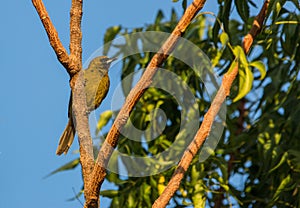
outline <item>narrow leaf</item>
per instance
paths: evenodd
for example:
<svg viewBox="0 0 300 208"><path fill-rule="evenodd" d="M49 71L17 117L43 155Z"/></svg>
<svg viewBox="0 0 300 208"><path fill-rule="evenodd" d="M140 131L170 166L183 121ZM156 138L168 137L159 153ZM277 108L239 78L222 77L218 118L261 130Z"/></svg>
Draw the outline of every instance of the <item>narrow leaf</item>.
<svg viewBox="0 0 300 208"><path fill-rule="evenodd" d="M239 66L239 90L238 95L234 98L233 102L235 102L239 100L248 94L252 87L253 79L253 75L249 67L244 68Z"/></svg>
<svg viewBox="0 0 300 208"><path fill-rule="evenodd" d="M182 2L182 6L184 13L186 11L187 5L187 0L183 0Z"/></svg>
<svg viewBox="0 0 300 208"><path fill-rule="evenodd" d="M51 172L51 173L44 177L44 179L50 176L59 172L73 169L79 164L79 158L78 158L74 160L73 160L70 162L69 162L55 170Z"/></svg>
<svg viewBox="0 0 300 208"><path fill-rule="evenodd" d="M272 201L274 202L278 200L280 195L284 190L285 187L290 183L291 179L290 175L287 175L281 182L274 195L273 194L273 198Z"/></svg>
<svg viewBox="0 0 300 208"><path fill-rule="evenodd" d="M100 191L100 195L104 197L112 198L118 196L120 195L118 194L120 194L118 190L102 190L104 191Z"/></svg>
<svg viewBox="0 0 300 208"><path fill-rule="evenodd" d="M224 7L221 12L222 12L222 21L224 26L224 30L227 32L231 31L229 29L229 25L230 15L232 12L231 13L232 4L232 0L227 0L225 1L224 2Z"/></svg>
<svg viewBox="0 0 300 208"><path fill-rule="evenodd" d="M105 44L103 50L103 54L106 55L107 55L108 52L112 42L109 41L111 41L115 38L122 28L121 26L115 26L111 27L107 29L105 34L104 37L104 42Z"/></svg>
<svg viewBox="0 0 300 208"><path fill-rule="evenodd" d="M212 31L212 38L215 45L217 45L218 41L220 26L219 21L215 21Z"/></svg>
<svg viewBox="0 0 300 208"><path fill-rule="evenodd" d="M286 161L288 158L288 152L285 152L282 156L280 161L279 162L275 167L268 171L270 172L267 173L270 173L277 169L285 162L286 162Z"/></svg>
<svg viewBox="0 0 300 208"><path fill-rule="evenodd" d="M246 0L235 0L235 3L238 13L245 23L248 21L249 15L249 7Z"/></svg>
<svg viewBox="0 0 300 208"><path fill-rule="evenodd" d="M263 62L261 61L255 61L248 64L253 67L254 67L259 70L260 74L261 74L260 79L261 80L265 78L266 74L266 68Z"/></svg>
<svg viewBox="0 0 300 208"><path fill-rule="evenodd" d="M235 46L233 50L233 52L235 56L236 57L237 57L239 61L239 65L240 65L246 68L247 66L248 68L248 62L246 56L242 47L240 46Z"/></svg>
<svg viewBox="0 0 300 208"><path fill-rule="evenodd" d="M232 73L230 72L235 68L238 63L235 59L231 64L228 70L228 73Z"/></svg>
<svg viewBox="0 0 300 208"><path fill-rule="evenodd" d="M114 111L108 110L106 111L101 114L97 124L96 133L97 136L98 134L104 126L108 123L112 116L113 112Z"/></svg>
<svg viewBox="0 0 300 208"><path fill-rule="evenodd" d="M159 24L164 17L164 15L162 11L160 10L159 10L156 17L155 21L155 25Z"/></svg>

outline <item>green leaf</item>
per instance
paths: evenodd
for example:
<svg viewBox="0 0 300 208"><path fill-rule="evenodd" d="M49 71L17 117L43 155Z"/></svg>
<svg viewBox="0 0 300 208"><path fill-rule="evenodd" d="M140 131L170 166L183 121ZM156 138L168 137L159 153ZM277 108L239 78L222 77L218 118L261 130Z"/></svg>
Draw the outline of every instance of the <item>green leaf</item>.
<svg viewBox="0 0 300 208"><path fill-rule="evenodd" d="M220 28L220 25L218 21L215 21L212 31L212 38L215 45L217 45L218 41L218 36Z"/></svg>
<svg viewBox="0 0 300 208"><path fill-rule="evenodd" d="M198 184L194 185L194 189L192 194L192 197L193 207L198 208L204 208L206 204L206 196L205 192L206 192L204 189L204 185L199 182L201 181L198 181Z"/></svg>
<svg viewBox="0 0 300 208"><path fill-rule="evenodd" d="M213 159L216 164L218 164L218 166L220 169L222 173L221 176L223 177L219 177L220 180L219 181L221 186L223 184L224 185L228 184L228 167L226 161L222 159L215 158Z"/></svg>
<svg viewBox="0 0 300 208"><path fill-rule="evenodd" d="M227 33L226 32L222 32L220 36L220 40L223 46L227 46L225 45L228 43L229 39L229 37Z"/></svg>
<svg viewBox="0 0 300 208"><path fill-rule="evenodd" d="M231 9L232 5L231 7L232 3L232 0L228 0L224 1L224 6L223 11L221 17L224 27L225 32L230 32L229 27L230 14L232 13Z"/></svg>
<svg viewBox="0 0 300 208"><path fill-rule="evenodd" d="M296 21L292 21L287 20L283 21L279 21L275 22L276 25L285 24L299 24L299 22L295 20Z"/></svg>
<svg viewBox="0 0 300 208"><path fill-rule="evenodd" d="M100 191L100 195L104 197L112 198L118 196L120 194L118 190L102 190L104 191Z"/></svg>
<svg viewBox="0 0 300 208"><path fill-rule="evenodd" d="M253 7L258 8L256 4L254 4L256 3L251 0L248 0L249 4L251 4Z"/></svg>
<svg viewBox="0 0 300 208"><path fill-rule="evenodd" d="M276 191L274 195L273 196L272 201L275 202L279 199L280 194L284 191L285 188L291 181L292 180L290 175L287 175L281 182Z"/></svg>
<svg viewBox="0 0 300 208"><path fill-rule="evenodd" d="M155 21L155 25L159 24L164 17L164 15L162 11L160 10L159 10L156 17Z"/></svg>
<svg viewBox="0 0 300 208"><path fill-rule="evenodd" d="M276 6L275 4L276 8L276 16L278 16L282 8L282 4L281 6L280 2L276 2Z"/></svg>
<svg viewBox="0 0 300 208"><path fill-rule="evenodd" d="M172 8L170 22L177 22L178 18L176 12L174 8Z"/></svg>
<svg viewBox="0 0 300 208"><path fill-rule="evenodd" d="M147 207L150 207L152 203L151 202L150 196L151 194L151 186L149 184L145 183L143 183L140 190L142 191L140 192L143 197L143 201L147 204Z"/></svg>
<svg viewBox="0 0 300 208"><path fill-rule="evenodd" d="M127 181L123 180L120 179L116 173L110 172L109 172L106 177L106 179L110 182L112 182L116 184L117 185L122 185L127 183ZM118 163L114 163L117 165L118 165ZM112 160L108 161L111 162L111 161Z"/></svg>
<svg viewBox="0 0 300 208"><path fill-rule="evenodd" d="M248 94L249 91L251 90L253 81L253 75L249 67L243 68L245 67L239 67L239 90L238 94L233 100L233 102L236 102Z"/></svg>
<svg viewBox="0 0 300 208"><path fill-rule="evenodd" d="M131 58L132 59L123 59L123 66L122 73L121 77L122 81L121 83L123 92L125 97L128 95L131 89L133 82L133 76L127 76L134 72L135 67L138 65L137 61L135 59Z"/></svg>
<svg viewBox="0 0 300 208"><path fill-rule="evenodd" d="M111 42L116 36L120 31L123 28L120 26L114 26L109 28L108 28L104 36L104 45L105 43L103 50L103 55L107 55L107 54L112 42Z"/></svg>
<svg viewBox="0 0 300 208"><path fill-rule="evenodd" d="M245 23L248 21L249 15L249 8L248 4L246 0L235 0L235 3L238 13Z"/></svg>
<svg viewBox="0 0 300 208"><path fill-rule="evenodd" d="M98 134L104 126L108 123L112 116L113 112L114 111L108 110L106 111L105 111L101 114L97 124L96 131L96 135L98 135Z"/></svg>
<svg viewBox="0 0 300 208"><path fill-rule="evenodd" d="M70 162L69 162L55 170L51 172L51 173L44 177L45 178L49 177L50 176L59 172L60 172L73 169L79 164L79 158L78 158L74 160L73 160Z"/></svg>
<svg viewBox="0 0 300 208"><path fill-rule="evenodd" d="M281 159L277 165L268 172L269 174L280 167L285 161L286 163L286 161L288 158L288 152L286 152L282 155Z"/></svg>
<svg viewBox="0 0 300 208"><path fill-rule="evenodd" d="M239 66L240 64L241 66L246 68L247 66L248 68L248 62L246 56L242 47L240 46L235 46L233 50L233 52L236 58L238 58L239 62Z"/></svg>
<svg viewBox="0 0 300 208"><path fill-rule="evenodd" d="M183 0L182 2L182 6L184 13L186 11L187 5L187 0Z"/></svg>
<svg viewBox="0 0 300 208"><path fill-rule="evenodd" d="M199 24L198 35L200 40L201 40L203 39L206 25L206 20L204 16L202 15L198 18Z"/></svg>
<svg viewBox="0 0 300 208"><path fill-rule="evenodd" d="M255 62L250 62L249 65L256 68L257 69L258 69L261 75L260 78L260 80L264 79L266 75L266 68L263 62L261 61L253 61Z"/></svg>
<svg viewBox="0 0 300 208"><path fill-rule="evenodd" d="M130 191L130 192L127 199L128 207L136 207L136 204L139 199L136 199L135 195L136 197L136 194L137 196L136 191Z"/></svg>
<svg viewBox="0 0 300 208"><path fill-rule="evenodd" d="M213 55L215 56L211 58L211 62L213 67L217 66L220 62L220 60L223 54L223 51L219 50L214 50L217 52Z"/></svg>
<svg viewBox="0 0 300 208"><path fill-rule="evenodd" d="M238 63L235 59L231 64L228 70L228 73L232 73L230 72L235 68Z"/></svg>

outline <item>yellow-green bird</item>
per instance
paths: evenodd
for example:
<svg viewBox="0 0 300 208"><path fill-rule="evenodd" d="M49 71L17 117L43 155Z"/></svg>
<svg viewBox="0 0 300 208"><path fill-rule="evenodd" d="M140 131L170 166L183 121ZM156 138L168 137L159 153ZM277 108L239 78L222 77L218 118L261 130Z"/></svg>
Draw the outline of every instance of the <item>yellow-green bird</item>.
<svg viewBox="0 0 300 208"><path fill-rule="evenodd" d="M116 60L116 58L109 58L106 56L100 56L93 59L90 63L87 69L83 71L84 73L85 84L86 100L88 111L88 113L99 107L101 103L106 96L109 89L110 82L109 78L108 73L109 68L112 61ZM72 109L72 96L69 102L69 110L68 114L69 120L65 129L60 138L58 147L56 151L57 156L63 153L67 153L74 139L75 133L75 127L73 122Z"/></svg>

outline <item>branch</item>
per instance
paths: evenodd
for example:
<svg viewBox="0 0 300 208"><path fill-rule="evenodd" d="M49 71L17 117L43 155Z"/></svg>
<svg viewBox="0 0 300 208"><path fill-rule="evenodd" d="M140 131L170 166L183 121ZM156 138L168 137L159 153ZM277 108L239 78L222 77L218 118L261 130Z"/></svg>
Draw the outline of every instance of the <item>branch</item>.
<svg viewBox="0 0 300 208"><path fill-rule="evenodd" d="M72 4L70 12L70 67L71 71L69 71L71 77L70 84L72 91L72 113L74 117L74 123L78 136L79 147L80 155L80 161L82 169L84 185L84 195L86 201L91 201L91 196L90 191L86 188L89 183L91 179L91 175L94 165L93 146L92 139L90 135L89 124L88 119L85 88L84 83L84 74L82 70L82 49L81 45L82 39L81 25L82 15L83 14L82 10L83 0L72 0Z"/></svg>
<svg viewBox="0 0 300 208"><path fill-rule="evenodd" d="M120 131L126 123L132 110L134 106L142 95L147 87L151 84L153 77L162 63L168 56L175 46L177 41L182 35L194 17L198 12L204 6L205 0L195 0L188 8L167 40L155 56L152 58L143 75L139 81L133 89L129 93L123 106L113 124L109 132L105 141L100 150L91 176L92 180L89 184L88 189L90 191L93 193L93 198L99 197L99 193L101 185L104 180L106 173L106 167L114 148L116 147L120 133ZM85 207L89 207L91 202L86 201Z"/></svg>
<svg viewBox="0 0 300 208"><path fill-rule="evenodd" d="M160 196L155 202L152 207L154 208L161 207L165 207L176 191L179 187L180 183L192 160L205 140L209 133L214 120L222 104L228 95L229 95L231 86L234 80L238 73L238 63L236 63L236 67L231 71L226 73L223 78L221 86L210 107L208 111L205 115L202 123L193 140L185 151L171 179L163 192ZM264 4L260 12L257 16L248 35L246 35L243 41L243 48L245 52L249 52L249 51L254 39L260 31L266 16L269 1L267 0ZM251 36L251 39L248 38Z"/></svg>
<svg viewBox="0 0 300 208"><path fill-rule="evenodd" d="M72 0L72 4L70 12L70 43L69 47L70 51L70 67L73 71L68 72L71 74L74 74L78 72L78 68L80 70L82 67L82 49L81 45L82 37L81 27L82 11L82 7L83 1L81 0Z"/></svg>
<svg viewBox="0 0 300 208"><path fill-rule="evenodd" d="M40 18L48 36L50 43L60 62L66 69L70 76L70 86L72 90L72 105L74 124L77 130L80 149L80 161L82 169L85 187L89 180L94 165L93 148L92 140L90 134L87 115L86 96L84 89L84 79L82 69L82 49L81 45L82 37L81 29L82 9L83 0L72 0L72 4L70 14L70 55L68 55L66 50L63 46L58 36L58 34L47 12L42 0L31 0ZM89 200L89 192L85 190L85 196L86 200Z"/></svg>
<svg viewBox="0 0 300 208"><path fill-rule="evenodd" d="M68 70L69 66L69 62L70 62L68 54L66 50L60 41L58 34L50 18L42 1L43 0L32 0L32 2L36 10L45 29L51 46L56 54L58 59L63 66Z"/></svg>
<svg viewBox="0 0 300 208"><path fill-rule="evenodd" d="M264 4L259 13L255 18L253 23L252 27L249 32L244 38L242 45L244 50L247 55L255 38L260 32L262 28L267 12L270 1L271 0L265 0Z"/></svg>

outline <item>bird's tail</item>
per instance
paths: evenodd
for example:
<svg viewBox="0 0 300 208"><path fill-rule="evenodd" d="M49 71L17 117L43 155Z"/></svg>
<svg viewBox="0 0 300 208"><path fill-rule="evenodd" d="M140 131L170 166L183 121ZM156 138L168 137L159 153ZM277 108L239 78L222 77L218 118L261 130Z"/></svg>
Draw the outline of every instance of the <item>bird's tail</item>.
<svg viewBox="0 0 300 208"><path fill-rule="evenodd" d="M56 151L56 153L57 155L61 155L62 153L67 154L68 151L73 142L75 134L75 130L74 125L71 118L70 117L67 125L65 129L60 138L58 147Z"/></svg>

